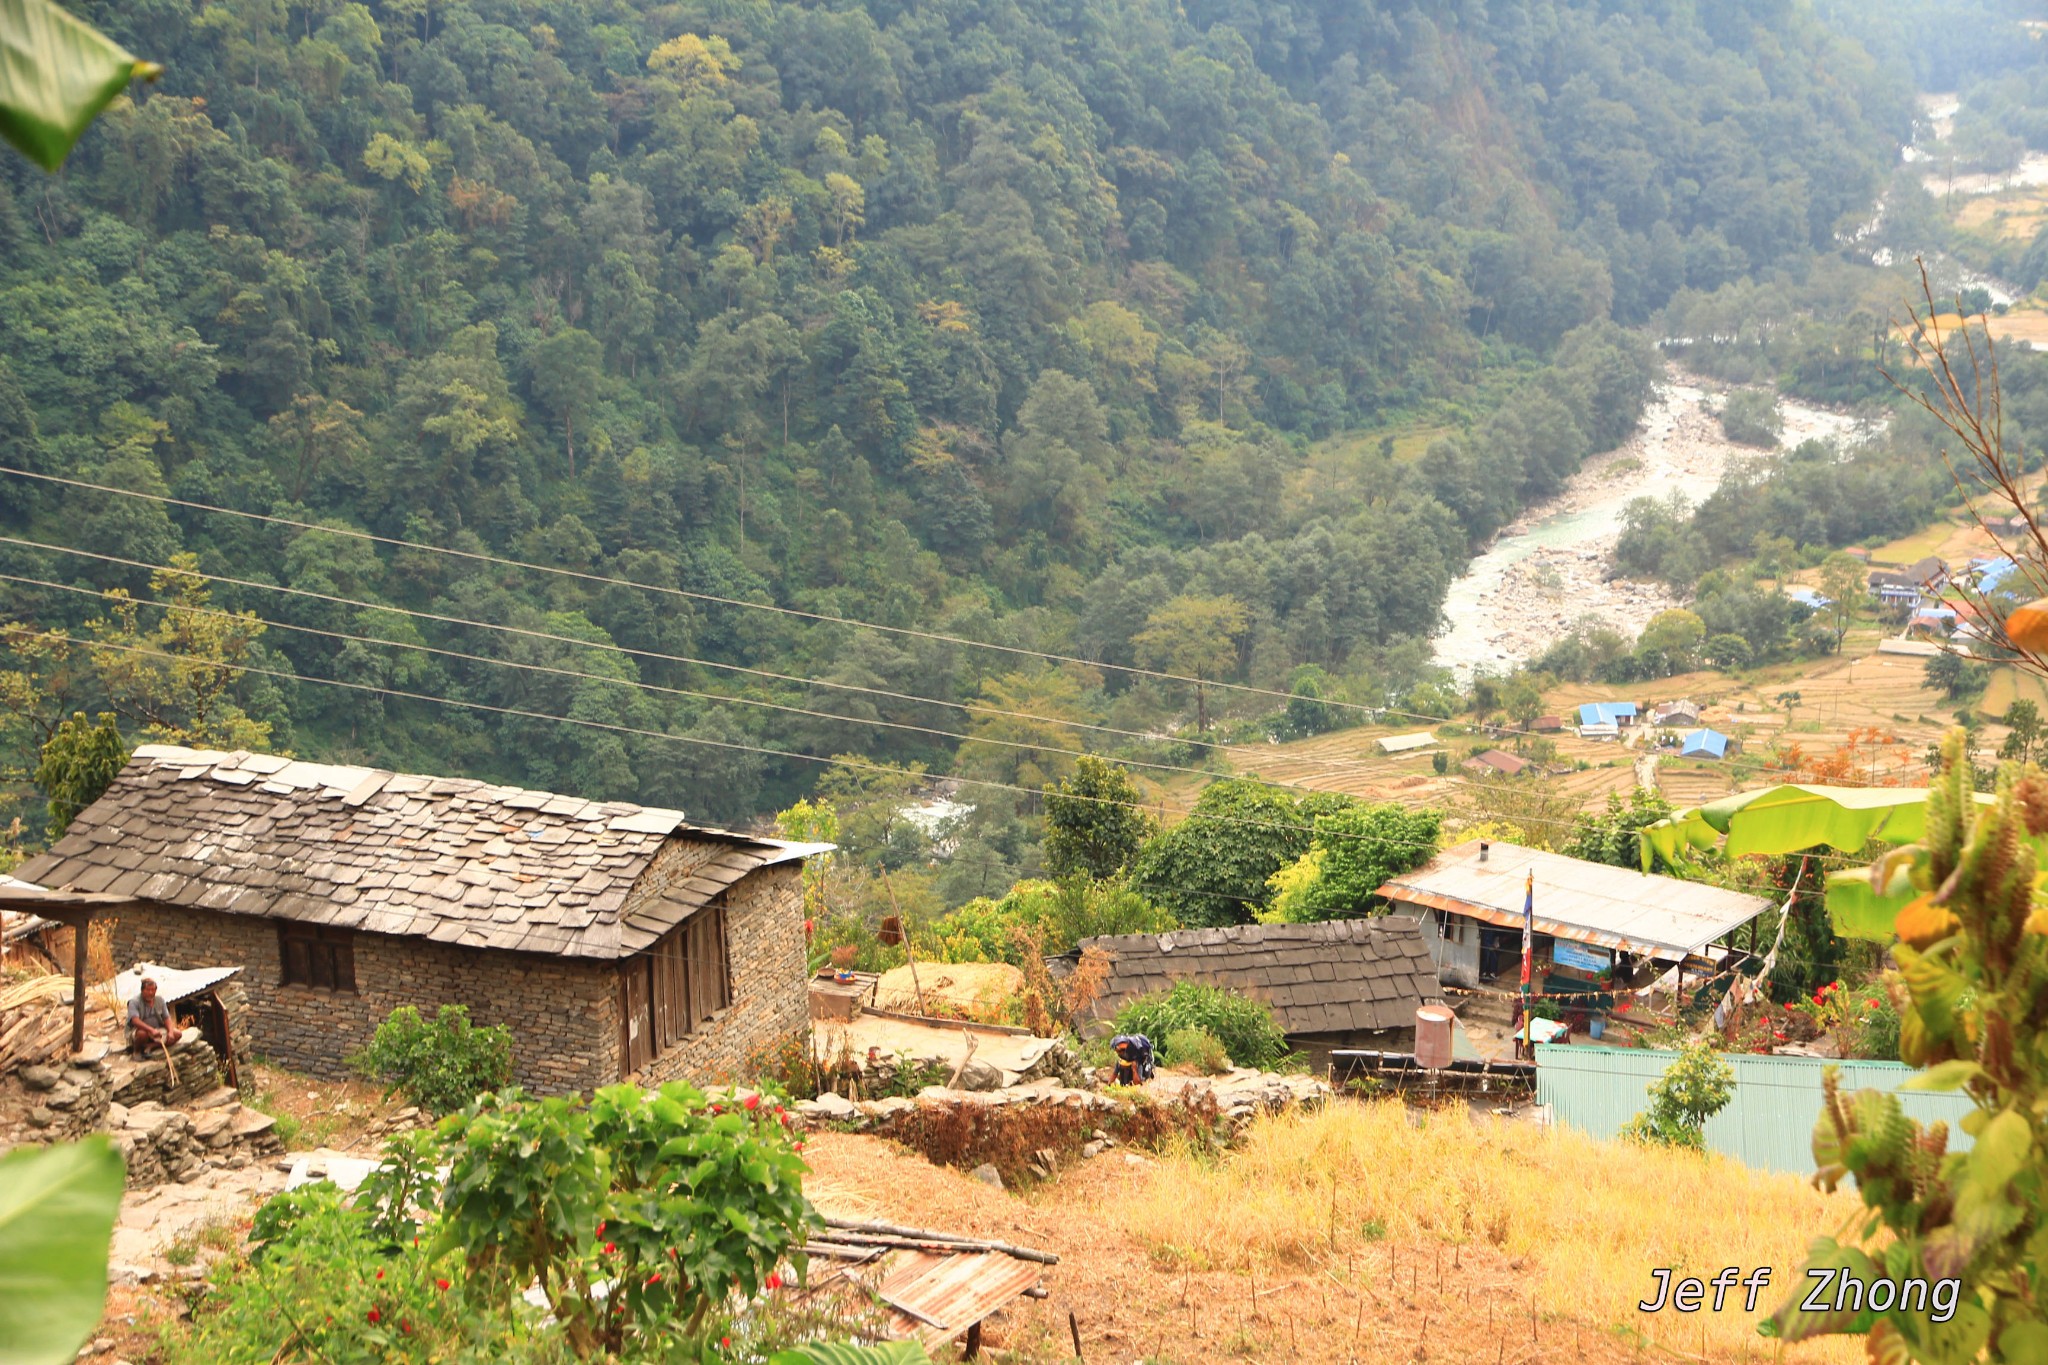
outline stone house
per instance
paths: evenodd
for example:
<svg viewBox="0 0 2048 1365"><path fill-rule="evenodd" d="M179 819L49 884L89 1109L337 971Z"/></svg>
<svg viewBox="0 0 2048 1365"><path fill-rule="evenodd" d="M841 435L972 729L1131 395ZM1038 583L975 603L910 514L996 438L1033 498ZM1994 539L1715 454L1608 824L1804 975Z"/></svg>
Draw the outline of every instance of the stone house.
<svg viewBox="0 0 2048 1365"><path fill-rule="evenodd" d="M241 967L252 1050L289 1068L335 1077L394 1007L464 1004L476 1022L511 1028L516 1080L538 1093L579 1092L628 1077L641 1082L739 1075L753 1058L808 1026L800 871L805 858L827 849L689 826L679 811L272 756L143 745L100 799L80 814L60 841L18 871L46 886L124 896L113 941L117 962L147 961L169 967Z"/></svg>

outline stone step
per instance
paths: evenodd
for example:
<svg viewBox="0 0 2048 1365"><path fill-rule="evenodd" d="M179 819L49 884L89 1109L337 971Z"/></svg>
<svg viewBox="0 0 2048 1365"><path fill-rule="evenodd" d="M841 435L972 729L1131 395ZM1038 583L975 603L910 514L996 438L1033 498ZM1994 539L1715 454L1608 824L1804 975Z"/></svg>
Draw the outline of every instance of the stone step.
<svg viewBox="0 0 2048 1365"><path fill-rule="evenodd" d="M239 1099L239 1093L234 1087L222 1085L193 1101L190 1107L196 1110L206 1110L219 1108Z"/></svg>
<svg viewBox="0 0 2048 1365"><path fill-rule="evenodd" d="M237 1138L246 1138L268 1133L275 1127L276 1118L242 1106L234 1113L229 1126Z"/></svg>
<svg viewBox="0 0 2048 1365"><path fill-rule="evenodd" d="M241 1106L237 1105L232 1108L216 1108L198 1111L193 1118L194 1137L201 1142L209 1142L229 1129Z"/></svg>

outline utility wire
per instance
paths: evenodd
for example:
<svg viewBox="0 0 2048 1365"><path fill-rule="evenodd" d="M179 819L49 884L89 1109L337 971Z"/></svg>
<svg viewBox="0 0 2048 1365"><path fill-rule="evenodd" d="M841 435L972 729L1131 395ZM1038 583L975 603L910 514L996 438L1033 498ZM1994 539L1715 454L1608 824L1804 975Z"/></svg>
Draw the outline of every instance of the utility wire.
<svg viewBox="0 0 2048 1365"><path fill-rule="evenodd" d="M757 745L678 734L632 726L337 679L324 678L250 664L222 662L215 666L236 672L296 683L308 683L393 699L439 704L482 713L553 722L605 732L788 759L900 777L902 771L880 764L841 756L827 757ZM171 663L190 662L187 658L160 650L75 637L71 642L86 648L159 659ZM1328 836L1416 850L1439 851L1435 843L1330 830ZM1224 826L1300 833L1304 826L1205 814L1202 818ZM960 776L946 779L960 784L1042 798L1042 791L998 780ZM1142 806L1103 797L1060 792L1060 799L1142 810ZM0 634L15 636L42 634L28 625L0 624ZM1826 855L1800 853L1799 859L1819 858Z"/></svg>
<svg viewBox="0 0 2048 1365"><path fill-rule="evenodd" d="M185 568L180 569L81 548L0 535L0 543L153 572L174 572L220 584L471 629L489 631L626 656L731 671L809 687L821 687L1011 719L1054 723L1072 729L1107 733L1146 742L1187 743L1242 759L1256 746L1173 739L1167 741L1139 732L974 703L956 702L756 669L527 628L476 620ZM677 694L790 711L856 725L877 725L966 741L1000 744L1004 742L903 722L847 716L754 699L645 684L634 684ZM263 622L281 628L499 663L509 662L403 642L374 640L280 622ZM1368 763L1384 763L1390 771L1399 761L1389 757L1349 759L1308 756L1308 761L1323 769L1363 773ZM1129 759L1115 760L1136 766L1214 776L1208 769ZM30 578L0 575L27 584L108 596L100 590L73 588ZM1015 746L1077 755L1086 751L1020 744Z"/></svg>
<svg viewBox="0 0 2048 1365"><path fill-rule="evenodd" d="M605 575L384 536L351 528L340 528L0 465L0 473L83 490L134 498L199 511L239 517L263 523L534 572L549 574L606 586L621 586L734 608L769 612L782 616L1003 653L1053 663L1081 665L1135 676L1290 700L1295 694L1248 684L1238 684L989 642L910 627L892 626L768 603L750 602L658 584L646 584ZM1442 724L1451 719L1334 699L1317 699L1322 705Z"/></svg>

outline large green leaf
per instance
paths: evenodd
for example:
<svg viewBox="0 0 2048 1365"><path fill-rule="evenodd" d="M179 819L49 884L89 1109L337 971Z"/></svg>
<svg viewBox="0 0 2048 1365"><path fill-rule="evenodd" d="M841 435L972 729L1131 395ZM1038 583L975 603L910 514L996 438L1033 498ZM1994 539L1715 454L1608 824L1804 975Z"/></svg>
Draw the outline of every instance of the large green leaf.
<svg viewBox="0 0 2048 1365"><path fill-rule="evenodd" d="M103 1314L110 1239L124 1187L122 1158L102 1135L73 1144L17 1150L0 1159L0 1365L64 1365L90 1336Z"/></svg>
<svg viewBox="0 0 2048 1365"><path fill-rule="evenodd" d="M1852 869L1829 874L1826 885L1826 903L1837 934L1842 937L1887 942L1894 936L1894 926L1898 913L1918 893L1904 875L1896 876L1882 893L1873 887L1871 873L1866 869Z"/></svg>
<svg viewBox="0 0 2048 1365"><path fill-rule="evenodd" d="M845 1343L811 1343L777 1353L770 1358L769 1365L931 1365L930 1357L919 1342L912 1340L887 1342L874 1345L857 1345Z"/></svg>
<svg viewBox="0 0 2048 1365"><path fill-rule="evenodd" d="M135 78L153 79L161 68L139 60L97 30L47 0L0 0L0 135L45 170L56 171L91 121Z"/></svg>

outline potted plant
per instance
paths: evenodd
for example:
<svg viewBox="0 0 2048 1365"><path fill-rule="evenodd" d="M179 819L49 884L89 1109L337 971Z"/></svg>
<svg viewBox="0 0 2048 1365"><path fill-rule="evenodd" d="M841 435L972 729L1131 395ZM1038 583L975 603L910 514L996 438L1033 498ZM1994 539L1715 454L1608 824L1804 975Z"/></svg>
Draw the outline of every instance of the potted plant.
<svg viewBox="0 0 2048 1365"><path fill-rule="evenodd" d="M830 960L834 969L835 980L841 983L850 983L853 979L853 967L858 955L858 946L853 944L842 944L833 948L830 953Z"/></svg>

